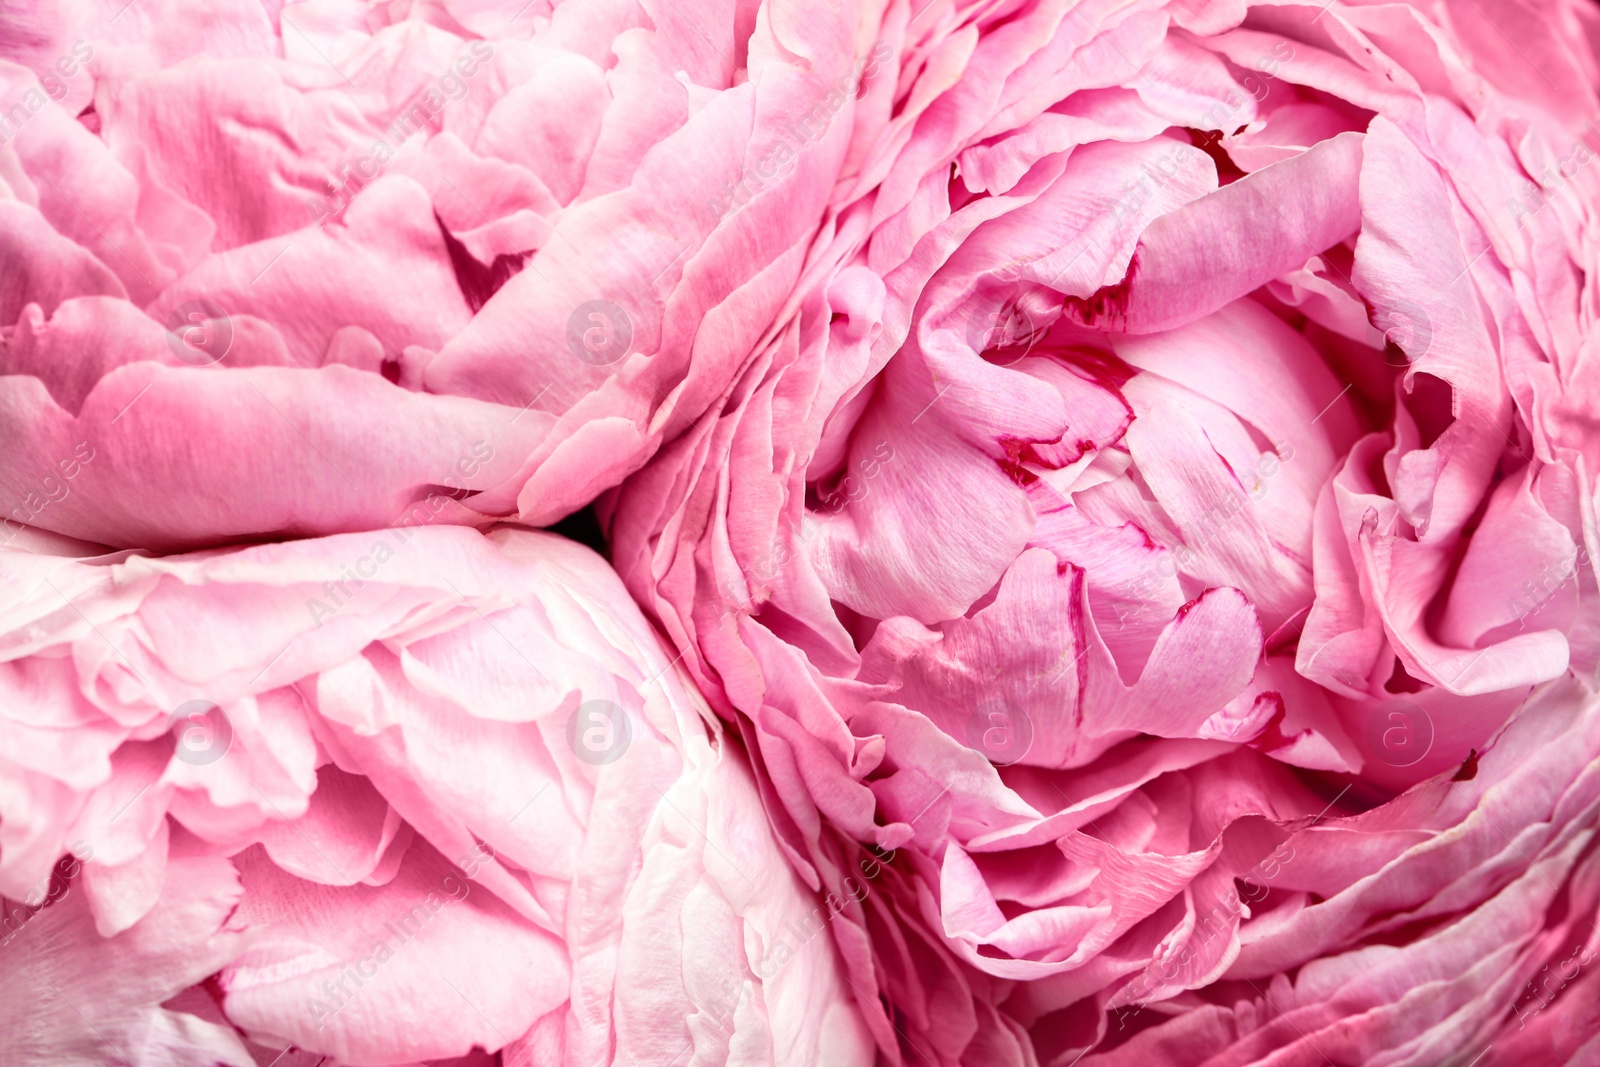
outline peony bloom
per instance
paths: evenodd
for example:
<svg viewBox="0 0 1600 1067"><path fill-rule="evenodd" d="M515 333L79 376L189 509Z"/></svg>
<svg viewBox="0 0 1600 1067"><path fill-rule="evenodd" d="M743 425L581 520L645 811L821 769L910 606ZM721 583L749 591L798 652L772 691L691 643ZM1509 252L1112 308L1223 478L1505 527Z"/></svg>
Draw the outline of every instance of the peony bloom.
<svg viewBox="0 0 1600 1067"><path fill-rule="evenodd" d="M252 538L349 532L407 521L482 524L497 516L552 523L618 482L720 395L791 292L851 142L856 95L883 66L861 5L795 0L727 7L504 0L385 4L31 0L8 7L0 40L0 428L10 445L0 467L6 538L23 524L118 547L170 549Z"/></svg>
<svg viewBox="0 0 1600 1067"><path fill-rule="evenodd" d="M994 983L999 1010L1028 1026L1041 1062L1308 1062L1325 1042L1350 1062L1434 1065L1511 1027L1538 968L1594 948L1595 704L1600 633L1595 579L1600 195L1600 20L1590 6L1454 4L968 4L935 2L888 24L902 77L876 97L858 174L840 185L795 310L747 365L726 399L603 502L616 565L721 714L741 727L793 823L892 850L918 901L922 929ZM1574 1056L1597 1022L1572 978L1517 1047Z"/></svg>
<svg viewBox="0 0 1600 1067"><path fill-rule="evenodd" d="M1600 795L1594 752L1600 747L1600 698L1571 678L1540 689L1467 773L1436 777L1384 805L1294 832L1243 876L1239 903L1253 917L1239 928L1239 954L1216 983L1157 1002L1144 1001L1160 978L1126 986L1112 999L1103 1051L1080 1059L1088 1067L1115 1067L1151 1063L1306 1064L1345 1063L1551 1065L1589 1063L1600 1046L1594 991L1600 963L1600 853L1594 842ZM1195 916L1194 929L1215 939L1225 930L1227 907ZM1183 965L1180 953L1147 974L1177 974ZM1074 1044L1057 1031L1055 1049Z"/></svg>
<svg viewBox="0 0 1600 1067"><path fill-rule="evenodd" d="M0 676L6 745L0 761L0 895L5 898L0 1044L7 1064L186 1064L401 1065L461 1056L464 1064L551 1065L709 1063L871 1065L875 1041L835 941L833 917L870 895L880 871L868 853L843 896L807 887L767 823L748 759L705 710L609 568L591 551L546 533L430 527L167 557L84 555L38 534L0 556L5 637Z"/></svg>

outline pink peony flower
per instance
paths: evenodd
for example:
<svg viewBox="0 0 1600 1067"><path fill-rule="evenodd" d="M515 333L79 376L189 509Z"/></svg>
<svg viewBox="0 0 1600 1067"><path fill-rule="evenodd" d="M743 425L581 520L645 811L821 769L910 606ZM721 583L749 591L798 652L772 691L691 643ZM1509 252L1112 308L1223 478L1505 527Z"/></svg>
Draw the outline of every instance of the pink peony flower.
<svg viewBox="0 0 1600 1067"><path fill-rule="evenodd" d="M739 725L808 850L827 854L827 827L895 854L930 938L1001 982L973 988L1030 1030L1040 1062L1311 1063L1324 1043L1349 1062L1439 1064L1514 1027L1525 981L1591 935L1599 741L1592 722L1600 656L1595 472L1600 459L1596 338L1600 18L1581 4L1508 5L950 4L886 19L902 74L857 121L870 152L840 187L795 308L744 368L728 397L603 502L616 565L721 714ZM1525 1046L1571 1054L1594 1033L1592 1010L1550 1006Z"/></svg>
<svg viewBox="0 0 1600 1067"><path fill-rule="evenodd" d="M510 515L538 525L562 518L617 482L718 398L791 291L851 142L856 92L876 78L886 56L872 47L859 6L788 0L734 7L462 0L393 4L28 0L0 28L0 426L11 446L0 466L6 537L24 524L118 547L176 548L273 535L331 534L407 521L478 523Z"/></svg>
<svg viewBox="0 0 1600 1067"><path fill-rule="evenodd" d="M1238 905L1251 916L1238 930L1239 953L1218 982L1156 1003L1144 1001L1162 979L1135 981L1112 997L1101 1051L1079 1060L1092 1067L1151 1063L1316 1064L1351 1063L1576 1065L1590 1061L1600 1042L1593 992L1600 947L1600 858L1594 840L1600 797L1594 754L1600 745L1600 700L1580 682L1569 679L1540 689L1466 774L1442 775L1361 814L1327 819L1290 836L1245 876ZM1193 919L1199 937L1225 937L1228 905ZM1185 961L1180 953L1146 975L1177 974ZM1053 1052L1081 1044L1057 1028ZM1029 1006L1051 1011L1048 994Z"/></svg>
<svg viewBox="0 0 1600 1067"><path fill-rule="evenodd" d="M749 761L691 691L612 571L591 551L546 533L426 527L158 558L127 553L88 557L36 533L0 556L5 630L0 705L7 742L0 760L0 890L5 906L0 1043L7 1064L291 1064L399 1065L450 1057L507 1064L693 1063L872 1064L875 1038L833 936L834 916L872 894L878 867L869 854L842 896L806 885L766 821Z"/></svg>

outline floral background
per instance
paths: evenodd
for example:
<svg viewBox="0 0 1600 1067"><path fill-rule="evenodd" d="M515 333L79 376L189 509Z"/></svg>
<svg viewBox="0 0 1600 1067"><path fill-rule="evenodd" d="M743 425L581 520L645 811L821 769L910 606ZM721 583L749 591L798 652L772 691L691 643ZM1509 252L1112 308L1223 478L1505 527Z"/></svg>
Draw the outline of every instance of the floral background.
<svg viewBox="0 0 1600 1067"><path fill-rule="evenodd" d="M21 1065L351 1067L592 1065L1360 1065L1573 1067L1600 1062L1600 525L1600 10L1589 0L301 0L20 0L0 12L0 1060Z"/></svg>

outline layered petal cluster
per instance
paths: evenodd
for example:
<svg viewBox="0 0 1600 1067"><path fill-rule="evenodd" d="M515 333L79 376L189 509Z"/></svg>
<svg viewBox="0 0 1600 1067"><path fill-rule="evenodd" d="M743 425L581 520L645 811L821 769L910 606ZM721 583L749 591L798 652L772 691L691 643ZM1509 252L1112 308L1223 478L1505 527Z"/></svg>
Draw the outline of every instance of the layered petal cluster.
<svg viewBox="0 0 1600 1067"><path fill-rule="evenodd" d="M1156 1062L1180 1064L1318 1064L1329 1063L1582 1065L1600 1052L1600 1023L1594 993L1600 961L1600 851L1595 840L1600 811L1600 698L1571 678L1540 688L1475 764L1471 773L1437 777L1361 814L1317 820L1267 852L1240 830L1228 835L1240 858L1261 857L1243 878L1238 900L1194 917L1194 929L1207 939L1226 937L1231 910L1244 910L1238 955L1216 983L1155 1002L1147 999L1164 976L1125 986L1112 998L1100 1049L1079 1062L1096 1067ZM1083 1044L1058 1015L1048 1042L1041 1027L1041 1054ZM1177 977L1184 959L1169 956L1152 975Z"/></svg>
<svg viewBox="0 0 1600 1067"><path fill-rule="evenodd" d="M392 4L33 0L7 8L0 51L0 432L10 444L0 466L6 534L25 524L112 546L170 549L269 536L339 533L410 521L481 523L501 516L547 525L616 483L720 395L790 295L849 149L859 88L881 74L871 4L788 0L732 4L440 0Z"/></svg>
<svg viewBox="0 0 1600 1067"><path fill-rule="evenodd" d="M864 98L859 172L838 186L794 311L748 363L726 399L602 503L616 565L717 708L758 750L799 848L826 855L829 827L897 854L929 933L994 984L1047 1063L1125 1047L1126 1062L1311 1062L1325 1026L1350 1039L1341 1062L1432 1064L1515 1021L1521 987L1592 919L1597 738L1590 723L1600 658L1596 509L1600 196L1600 18L1580 4L1239 4L892 4L884 26L902 73ZM1595 1021L1573 1006L1561 1042ZM1491 941L1500 962L1460 972ZM1428 987L1433 1016L1400 1004Z"/></svg>
<svg viewBox="0 0 1600 1067"><path fill-rule="evenodd" d="M0 1040L8 1064L300 1064L401 1065L463 1056L462 1064L696 1063L870 1065L876 1053L866 1014L882 1011L853 987L831 928L835 915L869 897L880 870L864 850L847 899L802 882L767 823L749 760L694 693L613 572L590 550L544 532L428 527L157 558L126 553L88 557L38 535L0 555L5 639L1 654L0 891L5 907Z"/></svg>

